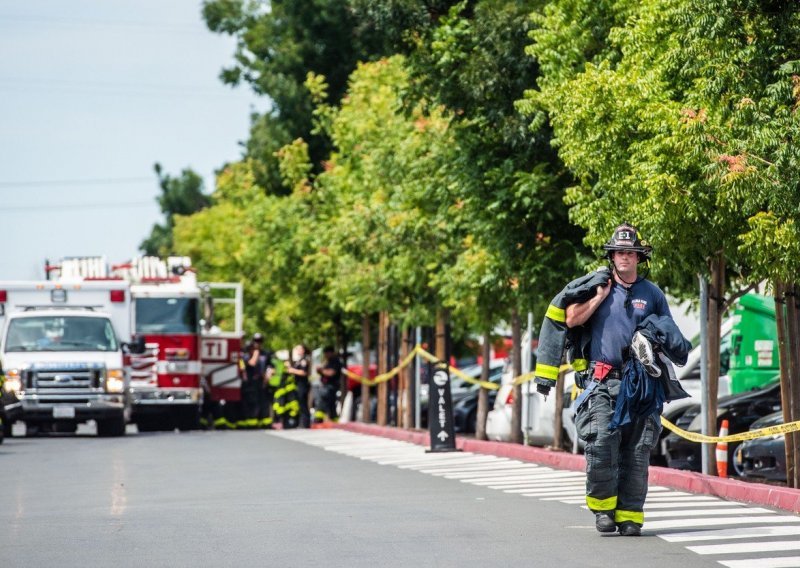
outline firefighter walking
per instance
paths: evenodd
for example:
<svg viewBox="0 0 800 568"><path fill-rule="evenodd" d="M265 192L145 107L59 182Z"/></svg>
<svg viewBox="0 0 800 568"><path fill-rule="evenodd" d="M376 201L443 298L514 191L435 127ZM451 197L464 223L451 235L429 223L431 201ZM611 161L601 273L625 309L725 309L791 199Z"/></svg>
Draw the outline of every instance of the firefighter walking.
<svg viewBox="0 0 800 568"><path fill-rule="evenodd" d="M630 401L628 385L632 339L643 321L654 319L674 325L664 293L654 284L638 274L638 265L649 260L652 248L640 239L635 227L624 223L616 228L611 238L604 246L609 267L570 283L551 305L540 335L540 353L536 374L537 391L546 395L555 380L565 342L572 346L573 352L568 357L578 372L576 382L585 389L576 402L576 424L579 436L585 443L586 467L586 503L595 516L596 530L602 533L618 532L623 536L639 536L644 522L643 508L648 488L649 451L658 441L661 427L659 414L663 398L643 414L631 413L628 423L618 421L618 409L627 408L636 401Z"/></svg>

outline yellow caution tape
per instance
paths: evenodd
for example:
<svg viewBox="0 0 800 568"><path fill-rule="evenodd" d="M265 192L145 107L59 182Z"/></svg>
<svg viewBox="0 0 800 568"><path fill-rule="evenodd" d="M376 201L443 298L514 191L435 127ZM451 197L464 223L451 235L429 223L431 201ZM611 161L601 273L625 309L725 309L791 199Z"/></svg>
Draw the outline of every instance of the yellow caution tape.
<svg viewBox="0 0 800 568"><path fill-rule="evenodd" d="M410 364L414 357L418 355L422 358L432 363L441 363L438 358L424 349L420 345L416 345L412 350L400 363L397 367L372 379L362 376L345 369L343 371L347 377L367 386L373 386L391 379L405 367ZM467 383L477 385L488 390L497 390L501 387L498 384L474 378L464 373L458 368L448 365L449 371L463 380ZM534 379L536 373L530 372L515 378L512 384L516 387ZM571 369L571 365L562 365L557 372L563 372Z"/></svg>
<svg viewBox="0 0 800 568"><path fill-rule="evenodd" d="M488 390L496 390L500 388L497 384L491 382L479 380L467 375L460 370L452 366L448 365L450 372L468 383L477 385ZM420 346L416 346L416 352L423 358L432 363L440 363L439 359L425 350Z"/></svg>
<svg viewBox="0 0 800 568"><path fill-rule="evenodd" d="M373 378L369 378L361 376L346 369L343 370L346 376L361 383L370 386L374 386L380 383L388 381L398 374L403 368L410 364L421 348L417 346L401 361L397 367L385 373L380 374Z"/></svg>
<svg viewBox="0 0 800 568"><path fill-rule="evenodd" d="M662 416L660 421L664 427L681 437L688 440L701 443L713 443L743 441L800 431L800 421L797 421L770 427L754 430L726 436L709 436L684 430L678 427Z"/></svg>

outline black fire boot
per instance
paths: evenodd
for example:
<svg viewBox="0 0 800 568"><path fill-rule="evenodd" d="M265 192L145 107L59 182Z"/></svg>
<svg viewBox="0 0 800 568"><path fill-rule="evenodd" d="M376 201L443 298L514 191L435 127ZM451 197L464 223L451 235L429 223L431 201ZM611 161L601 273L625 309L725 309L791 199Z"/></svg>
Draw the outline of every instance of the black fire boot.
<svg viewBox="0 0 800 568"><path fill-rule="evenodd" d="M636 523L632 521L624 521L619 524L619 534L622 536L641 536L641 527Z"/></svg>
<svg viewBox="0 0 800 568"><path fill-rule="evenodd" d="M614 518L614 513L613 512L599 512L595 513L596 517L596 530L601 533L612 533L616 531L617 527Z"/></svg>

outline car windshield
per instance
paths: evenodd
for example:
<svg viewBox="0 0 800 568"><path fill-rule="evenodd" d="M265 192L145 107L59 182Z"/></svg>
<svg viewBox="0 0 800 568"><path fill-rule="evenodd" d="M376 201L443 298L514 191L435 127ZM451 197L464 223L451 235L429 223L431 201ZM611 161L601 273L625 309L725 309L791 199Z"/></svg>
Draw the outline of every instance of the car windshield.
<svg viewBox="0 0 800 568"><path fill-rule="evenodd" d="M198 309L199 303L197 299L185 298L138 298L135 302L135 317L136 321L135 328L137 333L146 334L198 334Z"/></svg>
<svg viewBox="0 0 800 568"><path fill-rule="evenodd" d="M14 319L10 321L5 346L5 352L44 351L116 351L119 347L112 324L108 318L100 317L70 316L41 316Z"/></svg>

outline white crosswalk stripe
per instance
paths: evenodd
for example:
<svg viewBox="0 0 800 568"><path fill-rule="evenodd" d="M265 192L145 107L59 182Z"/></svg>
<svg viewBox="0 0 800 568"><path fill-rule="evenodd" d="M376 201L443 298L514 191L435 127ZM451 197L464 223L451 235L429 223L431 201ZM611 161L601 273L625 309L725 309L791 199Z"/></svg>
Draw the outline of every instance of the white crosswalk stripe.
<svg viewBox="0 0 800 568"><path fill-rule="evenodd" d="M665 541L685 546L687 550L711 559L728 568L787 568L800 566L800 556L788 556L780 554L800 550L800 516L778 513L772 510L724 500L713 496L693 494L650 485L645 509L645 532L653 533ZM517 460L467 452L426 453L425 448L414 444L338 430L290 430L268 432L272 435L319 447L325 450L390 467L408 470L523 497L580 506L588 510L585 498L585 473L562 470Z"/></svg>

